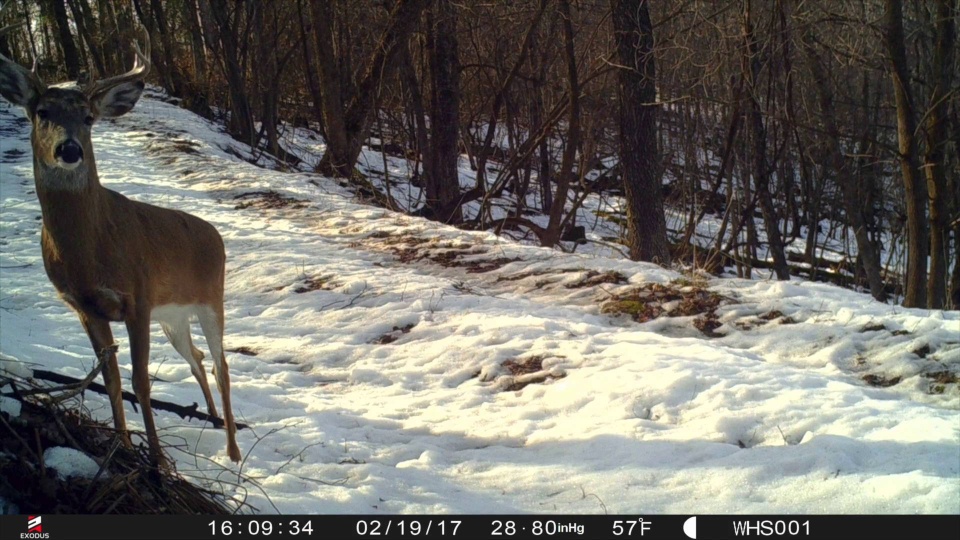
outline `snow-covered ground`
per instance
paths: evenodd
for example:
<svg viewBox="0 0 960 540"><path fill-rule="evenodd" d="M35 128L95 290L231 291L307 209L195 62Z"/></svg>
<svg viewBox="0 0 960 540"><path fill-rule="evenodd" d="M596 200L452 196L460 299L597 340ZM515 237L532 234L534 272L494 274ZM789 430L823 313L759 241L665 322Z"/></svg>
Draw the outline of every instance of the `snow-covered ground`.
<svg viewBox="0 0 960 540"><path fill-rule="evenodd" d="M648 264L552 251L516 243L487 233L467 232L355 203L337 183L313 174L276 172L252 166L237 157L248 152L201 118L146 96L128 116L95 126L94 146L102 183L137 200L189 211L217 225L227 245L227 336L235 414L251 427L238 433L246 482L235 484L237 467L227 460L222 431L160 411L157 422L182 474L242 498L263 512L306 513L695 513L960 513L960 398L955 377L960 368L960 313L900 308L875 302L869 296L819 283L715 279L707 286L727 299L717 311L720 337L708 338L693 327L693 317L659 318L643 324L600 312L603 301L643 284L677 282L681 275ZM82 378L95 360L86 337L43 273L27 124L5 103L0 116L0 370L37 366ZM153 397L187 404L203 401L189 368L155 327L152 349ZM126 331L115 325L125 388L130 389ZM582 286L591 272L618 272L629 281ZM106 399L88 391L85 403L98 418L111 418ZM139 430L142 417L127 405L128 424ZM270 190L299 202L248 194Z"/></svg>

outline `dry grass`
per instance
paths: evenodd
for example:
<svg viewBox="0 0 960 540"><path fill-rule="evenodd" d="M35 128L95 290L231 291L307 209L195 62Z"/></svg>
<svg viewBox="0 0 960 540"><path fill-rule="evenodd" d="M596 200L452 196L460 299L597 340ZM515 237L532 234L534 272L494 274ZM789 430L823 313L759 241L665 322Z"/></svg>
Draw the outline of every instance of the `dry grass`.
<svg viewBox="0 0 960 540"><path fill-rule="evenodd" d="M411 264L422 261L428 261L439 265L445 268L463 268L468 273L484 273L496 270L519 259L502 257L489 258L477 257L488 254L488 250L480 245L470 246L451 242L408 235L393 235L383 232L375 232L366 238L380 241L378 243L396 256L398 261L405 264Z"/></svg>
<svg viewBox="0 0 960 540"><path fill-rule="evenodd" d="M715 310L728 299L697 284L680 283L648 284L613 296L601 305L601 312L616 315L627 315L640 324L663 316L676 317L697 316L693 323L695 327L708 337L717 337L721 335L714 331L721 326Z"/></svg>
<svg viewBox="0 0 960 540"><path fill-rule="evenodd" d="M875 374L867 374L861 378L869 385L874 387L885 388L893 386L900 383L902 379L900 376L889 378Z"/></svg>

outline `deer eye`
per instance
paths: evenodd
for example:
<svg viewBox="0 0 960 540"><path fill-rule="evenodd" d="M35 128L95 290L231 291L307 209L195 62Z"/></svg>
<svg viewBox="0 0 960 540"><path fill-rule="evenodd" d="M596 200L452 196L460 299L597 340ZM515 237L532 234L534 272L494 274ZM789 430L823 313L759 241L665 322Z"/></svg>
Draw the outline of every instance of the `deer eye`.
<svg viewBox="0 0 960 540"><path fill-rule="evenodd" d="M49 115L48 111L44 109L38 109L36 113L39 118L43 120L47 119Z"/></svg>
<svg viewBox="0 0 960 540"><path fill-rule="evenodd" d="M87 115L84 119L84 123L88 126L92 126L95 120L93 116L91 115Z"/></svg>

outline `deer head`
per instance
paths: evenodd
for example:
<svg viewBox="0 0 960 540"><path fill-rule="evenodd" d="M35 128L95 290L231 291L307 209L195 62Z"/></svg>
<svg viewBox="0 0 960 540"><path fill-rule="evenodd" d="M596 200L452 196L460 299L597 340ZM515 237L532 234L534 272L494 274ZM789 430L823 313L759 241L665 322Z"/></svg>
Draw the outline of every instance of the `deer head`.
<svg viewBox="0 0 960 540"><path fill-rule="evenodd" d="M143 80L150 70L149 54L150 48L149 36L143 31L146 53L134 42L135 66L125 74L80 85L68 82L50 86L45 85L36 74L0 54L0 94L10 102L23 107L33 125L31 140L36 166L62 173L73 171L86 172L85 160L92 160L91 128L98 119L117 117L129 112L138 101L144 87ZM53 179L53 185L44 186L52 189L82 187L81 182L87 175L52 174L43 176ZM57 179L63 180L63 185L59 185Z"/></svg>

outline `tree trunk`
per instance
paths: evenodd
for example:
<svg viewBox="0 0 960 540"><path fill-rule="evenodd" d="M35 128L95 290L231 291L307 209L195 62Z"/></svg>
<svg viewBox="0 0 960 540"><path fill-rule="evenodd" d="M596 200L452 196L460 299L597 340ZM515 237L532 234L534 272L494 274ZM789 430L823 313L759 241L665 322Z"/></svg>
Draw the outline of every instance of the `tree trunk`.
<svg viewBox="0 0 960 540"><path fill-rule="evenodd" d="M662 197L662 168L657 136L657 100L653 29L647 0L611 0L615 44L620 68L617 73L620 114L619 126L620 162L627 208L628 244L630 258L665 265L670 264L670 252L666 229Z"/></svg>
<svg viewBox="0 0 960 540"><path fill-rule="evenodd" d="M916 120L904 39L901 0L884 0L884 43L887 50L896 103L898 132L898 148L906 200L907 222L907 271L905 279L905 294L903 303L904 307L925 307L929 241L926 211L927 203L927 187L920 177L915 137L916 129Z"/></svg>
<svg viewBox="0 0 960 540"><path fill-rule="evenodd" d="M812 78L816 86L821 116L829 142L828 150L830 167L837 182L841 188L844 207L849 226L853 228L861 261L864 268L872 296L880 301L886 301L886 294L880 271L880 257L879 250L869 236L869 231L862 212L862 206L857 185L858 177L849 170L846 160L842 154L840 135L832 90L828 86L827 73L822 61L815 51L808 34L802 41L802 45L810 64Z"/></svg>
<svg viewBox="0 0 960 540"><path fill-rule="evenodd" d="M569 0L560 0L560 16L564 39L564 52L568 83L568 90L570 102L567 135L559 169L557 175L557 186L545 233L540 238L543 247L552 247L558 243L562 235L562 220L566 207L567 197L572 178L576 155L580 140L580 88L574 43L574 35Z"/></svg>
<svg viewBox="0 0 960 540"><path fill-rule="evenodd" d="M231 130L238 139L253 146L255 135L251 110L246 91L245 76L240 64L240 53L235 33L237 25L231 25L227 3L223 0L198 0L200 9L202 23L209 38L208 43L216 43L220 53L219 57L223 60L231 106ZM240 15L234 12L234 18Z"/></svg>
<svg viewBox="0 0 960 540"><path fill-rule="evenodd" d="M301 41L306 82L309 93L314 115L320 127L319 132L326 139L326 129L323 114L322 102L323 98L317 74L314 70L315 63L313 45L307 36L313 33L312 18L309 26L307 23L307 18L303 12L302 0L298 0L297 5L298 18L301 34Z"/></svg>
<svg viewBox="0 0 960 540"><path fill-rule="evenodd" d="M69 78L75 80L79 76L81 64L78 51L71 32L63 0L51 0L50 3L52 5L54 17L56 21L60 39L61 48L64 55L64 61L67 72Z"/></svg>
<svg viewBox="0 0 960 540"><path fill-rule="evenodd" d="M74 22L77 28L78 33L86 44L92 58L95 67L100 77L105 77L109 76L105 66L99 45L94 38L92 28L88 27L87 21L76 0L66 0L74 17Z"/></svg>
<svg viewBox="0 0 960 540"><path fill-rule="evenodd" d="M459 146L458 142L459 126L459 91L460 69L457 36L457 7L446 0L434 0L432 10L428 13L429 26L427 34L427 45L432 83L430 123L430 174L425 180L426 206L434 210L436 219L447 223L462 221L461 209L457 203L460 194L459 177Z"/></svg>
<svg viewBox="0 0 960 540"><path fill-rule="evenodd" d="M499 114L507 93L518 73L528 54L533 38L548 4L548 0L540 0L537 11L528 27L521 44L519 54L510 71L503 80L494 96L489 119L487 123L487 130L481 147L476 158L477 164L477 188L482 192L486 192L486 161L492 149L492 144L498 123Z"/></svg>
<svg viewBox="0 0 960 540"><path fill-rule="evenodd" d="M389 78L394 67L396 55L417 26L420 14L431 0L399 0L391 14L388 26L378 41L366 65L361 81L348 105L339 111L330 111L333 118L340 117L343 121L343 130L338 134L328 121L328 147L317 167L321 174L340 177L352 177L357 160L370 127L375 99L383 82ZM321 78L330 75L324 65L334 60L332 56L321 58L332 53L332 40L320 53ZM324 98L334 105L332 98L326 96L332 85L324 80L323 85ZM313 6L319 4L328 6L328 2L314 2ZM318 24L318 31L322 25Z"/></svg>
<svg viewBox="0 0 960 540"><path fill-rule="evenodd" d="M412 53L409 46L401 52L400 65L401 82L408 96L408 105L412 120L412 139L414 140L421 167L419 186L423 187L431 183L430 177L433 173L431 168L433 164L430 155L431 151L423 97L414 67Z"/></svg>
<svg viewBox="0 0 960 540"><path fill-rule="evenodd" d="M752 174L755 185L757 201L760 208L766 234L768 251L773 259L773 270L779 280L789 280L790 275L784 251L784 247L779 228L779 220L774 207L770 190L770 168L767 162L767 131L764 125L758 94L758 80L760 68L759 51L751 20L751 0L746 0L744 4L744 34L745 44L742 70L747 84L747 102L752 144Z"/></svg>
<svg viewBox="0 0 960 540"><path fill-rule="evenodd" d="M311 12L316 38L318 53L318 60L320 105L327 144L327 149L322 159L327 161L328 174L335 176L348 177L352 175L353 165L346 154L349 146L346 125L344 102L341 93L342 86L333 30L333 21L334 7L333 2L324 2L310 1Z"/></svg>
<svg viewBox="0 0 960 540"><path fill-rule="evenodd" d="M169 75L171 86L167 90L174 96L182 97L186 95L184 81L174 57L174 43L173 36L168 24L163 4L158 0L151 0L151 7L153 18L155 19L157 32L159 35L162 48L161 53L165 70Z"/></svg>
<svg viewBox="0 0 960 540"><path fill-rule="evenodd" d="M949 140L947 130L948 116L948 94L951 90L956 42L955 13L952 13L951 0L937 0L936 43L933 62L934 86L931 96L926 128L926 151L924 167L929 195L930 213L930 273L927 285L927 306L932 309L941 309L947 304L947 269L949 258L949 206L948 199L952 196L947 192L946 163L946 148Z"/></svg>
<svg viewBox="0 0 960 540"><path fill-rule="evenodd" d="M117 51L124 50L124 43L119 28L119 24L113 0L99 0L98 5L98 9L100 20L100 27L103 41ZM120 73L124 71L123 59L114 55L107 59L107 67L113 72Z"/></svg>
<svg viewBox="0 0 960 540"><path fill-rule="evenodd" d="M953 251L954 255L949 297L953 310L960 310L960 180L954 175L948 175L948 186L947 195L952 194L952 210L953 220L950 226L953 233ZM951 108L951 137L955 151L954 166L960 166L960 103L954 99Z"/></svg>

